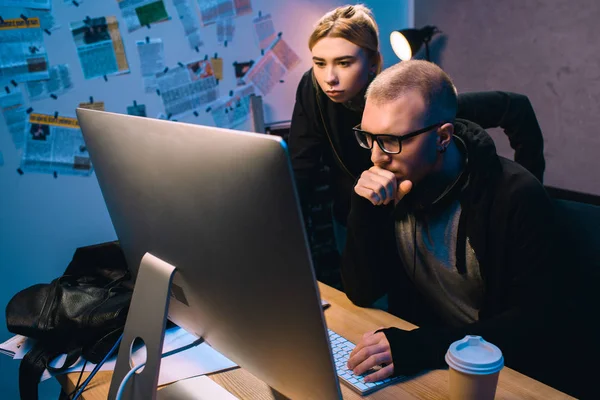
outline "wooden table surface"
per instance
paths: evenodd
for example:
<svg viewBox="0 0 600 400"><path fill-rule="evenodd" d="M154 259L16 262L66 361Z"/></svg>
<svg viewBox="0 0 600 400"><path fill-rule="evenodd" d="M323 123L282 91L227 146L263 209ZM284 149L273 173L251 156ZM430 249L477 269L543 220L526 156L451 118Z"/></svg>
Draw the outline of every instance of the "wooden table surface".
<svg viewBox="0 0 600 400"><path fill-rule="evenodd" d="M415 326L381 310L361 308L354 306L343 293L319 282L322 298L332 304L324 313L329 328L356 343L366 331L393 326L407 330L415 328ZM368 396L362 397L341 384L344 399L441 399L448 398L448 370L434 370L418 376L408 381L389 386ZM500 373L496 399L571 399L572 397L506 367ZM266 384L241 368L207 375L212 379L240 399L273 399L280 400L281 396L274 394ZM90 383L81 398L87 400L106 400L108 393L112 371L100 371ZM71 393L80 373L72 373L58 377L66 393ZM88 376L85 372L82 381Z"/></svg>

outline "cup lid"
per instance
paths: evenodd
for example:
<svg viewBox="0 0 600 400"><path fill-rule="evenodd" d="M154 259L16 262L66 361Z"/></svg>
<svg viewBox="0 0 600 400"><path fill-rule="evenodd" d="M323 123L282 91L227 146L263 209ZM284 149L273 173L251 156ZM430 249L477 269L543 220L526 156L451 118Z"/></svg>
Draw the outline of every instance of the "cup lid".
<svg viewBox="0 0 600 400"><path fill-rule="evenodd" d="M452 368L458 371L469 374L484 375L496 373L502 369L504 365L504 360L501 350L493 344L486 341L480 336L466 335L468 336L451 344L446 354L445 359L448 365Z"/></svg>

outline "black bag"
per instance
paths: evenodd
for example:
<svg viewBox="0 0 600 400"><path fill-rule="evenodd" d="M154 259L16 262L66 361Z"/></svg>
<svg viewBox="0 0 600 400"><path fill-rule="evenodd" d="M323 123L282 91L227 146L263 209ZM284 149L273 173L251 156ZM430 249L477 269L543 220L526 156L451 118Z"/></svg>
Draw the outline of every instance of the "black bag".
<svg viewBox="0 0 600 400"><path fill-rule="evenodd" d="M6 319L9 332L36 339L36 343L21 361L19 373L19 385L21 400L38 400L38 384L44 369L54 372L61 372L72 366L80 356L93 363L97 364L104 358L122 334L133 290L133 285L124 256L117 242L113 242L77 249L63 276L54 280L49 284L37 284L19 292L9 302L6 309ZM53 368L48 365L56 356L67 353L65 364L59 368Z"/></svg>

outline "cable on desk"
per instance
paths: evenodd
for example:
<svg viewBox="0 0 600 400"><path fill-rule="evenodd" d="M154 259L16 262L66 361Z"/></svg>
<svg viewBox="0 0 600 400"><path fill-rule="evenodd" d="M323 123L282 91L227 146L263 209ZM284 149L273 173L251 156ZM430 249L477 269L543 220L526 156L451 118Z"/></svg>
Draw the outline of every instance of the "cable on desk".
<svg viewBox="0 0 600 400"><path fill-rule="evenodd" d="M84 362L83 366L79 374L77 382L74 388L71 392L67 394L67 400L71 400L75 397L73 397L78 390L79 390L82 376L85 370L86 365L87 366L88 361L87 358Z"/></svg>
<svg viewBox="0 0 600 400"><path fill-rule="evenodd" d="M126 375L122 381L120 385L116 396L116 400L121 400L122 394L123 396L124 389L128 381L134 373L135 373L145 365L145 363L141 363L130 370ZM183 351L196 346L204 342L204 338L200 338L189 344L165 353L160 358L165 358Z"/></svg>
<svg viewBox="0 0 600 400"><path fill-rule="evenodd" d="M85 389L87 385L92 379L102 366L112 355L118 348L123 337L122 333L111 349L107 354L102 360L101 362L96 365L90 374L83 383L73 398L75 400L79 398Z"/></svg>

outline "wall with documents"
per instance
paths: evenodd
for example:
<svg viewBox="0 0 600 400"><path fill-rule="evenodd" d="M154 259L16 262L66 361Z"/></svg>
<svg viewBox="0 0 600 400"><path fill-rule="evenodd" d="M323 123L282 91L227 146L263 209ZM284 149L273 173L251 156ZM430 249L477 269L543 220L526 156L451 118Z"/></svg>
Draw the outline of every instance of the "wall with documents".
<svg viewBox="0 0 600 400"><path fill-rule="evenodd" d="M291 119L297 82L311 64L307 40L316 20L329 9L347 3L340 0L102 0L0 0L0 94L0 271L5 275L0 281L0 304L5 305L15 292L34 284L48 282L62 274L77 247L112 240L116 237L75 119L75 107L86 107L121 113L248 130L248 95L262 95L265 123ZM381 31L381 48L386 66L397 62L387 39L391 30L412 26L412 1L371 0L362 2L373 9ZM18 362L0 355L0 384L4 398L18 398L17 380ZM56 399L58 386L52 380L42 383L40 399ZM2 312L0 319L0 342L10 338Z"/></svg>

